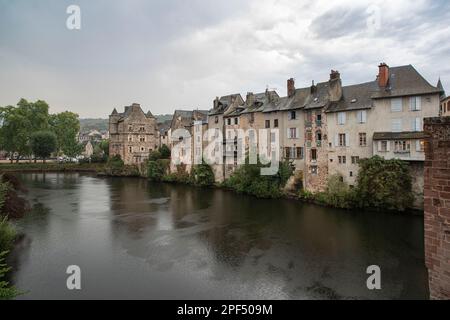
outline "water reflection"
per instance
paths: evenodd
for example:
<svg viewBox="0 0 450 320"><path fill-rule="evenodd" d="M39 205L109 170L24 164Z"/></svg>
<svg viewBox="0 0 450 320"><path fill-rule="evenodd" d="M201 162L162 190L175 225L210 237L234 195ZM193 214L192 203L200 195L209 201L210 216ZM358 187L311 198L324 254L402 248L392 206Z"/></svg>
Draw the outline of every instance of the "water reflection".
<svg viewBox="0 0 450 320"><path fill-rule="evenodd" d="M421 218L359 212L352 213L305 205L285 200L259 200L220 190L208 190L182 186L149 183L142 179L114 178L98 178L87 175L71 174L27 174L22 176L29 190L29 197L33 205L33 213L18 223L29 242L15 251L16 269L13 280L19 288L31 291L24 298L140 298L211 299L220 298L247 299L295 299L426 298L426 280L423 254L423 223ZM70 292L65 289L65 269L70 263L82 267L84 284L82 292ZM369 292L365 285L367 277L365 270L371 264L380 265L383 273L383 291Z"/></svg>

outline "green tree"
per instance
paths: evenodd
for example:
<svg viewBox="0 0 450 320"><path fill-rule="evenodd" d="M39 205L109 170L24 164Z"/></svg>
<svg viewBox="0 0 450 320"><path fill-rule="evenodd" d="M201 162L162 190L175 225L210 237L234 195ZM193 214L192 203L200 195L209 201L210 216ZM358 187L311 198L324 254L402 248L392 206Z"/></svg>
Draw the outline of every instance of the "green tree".
<svg viewBox="0 0 450 320"><path fill-rule="evenodd" d="M17 162L21 156L27 156L31 155L30 141L31 135L35 132L49 129L48 128L48 120L49 116L48 111L49 107L47 103L44 101L39 100L33 103L21 98L16 107L10 106L0 108L0 121L1 123L0 132L2 148L11 154L11 159L15 153Z"/></svg>
<svg viewBox="0 0 450 320"><path fill-rule="evenodd" d="M406 162L397 159L387 160L378 156L360 161L360 169L357 181L357 193L358 205L361 207L367 207L377 209L383 209L404 211L406 208L410 207L413 201L412 184L412 180L408 165Z"/></svg>
<svg viewBox="0 0 450 320"><path fill-rule="evenodd" d="M152 151L149 156L149 160L152 161L156 161L160 159L162 159L161 154L158 150L154 150L156 151Z"/></svg>
<svg viewBox="0 0 450 320"><path fill-rule="evenodd" d="M205 163L201 163L203 164L193 166L192 170L191 171L191 179L192 183L196 186L203 187L208 187L214 185L215 181L215 176L211 166Z"/></svg>
<svg viewBox="0 0 450 320"><path fill-rule="evenodd" d="M49 125L51 130L56 134L57 140L57 151L63 153L69 157L74 157L80 154L82 149L78 142L78 134L80 130L80 124L78 115L74 113L66 111L61 113L50 115L49 120Z"/></svg>
<svg viewBox="0 0 450 320"><path fill-rule="evenodd" d="M159 151L160 154L162 159L170 159L171 155L171 151L168 146L164 144L164 145L161 146L158 151Z"/></svg>
<svg viewBox="0 0 450 320"><path fill-rule="evenodd" d="M102 141L101 141L99 145L104 154L108 157L109 156L109 152L110 142L109 140L104 140Z"/></svg>
<svg viewBox="0 0 450 320"><path fill-rule="evenodd" d="M166 169L164 165L161 161L158 160L154 161L150 160L152 161L148 161L148 163L147 174L150 181L155 181L157 182L162 181L166 171Z"/></svg>
<svg viewBox="0 0 450 320"><path fill-rule="evenodd" d="M231 176L228 180L224 182L224 186L229 188L239 193L249 194L261 198L276 198L282 195L282 189L286 184L288 180L293 173L292 165L288 162L279 162L279 169L276 174L267 176L261 175L261 169L269 166L262 165L259 161L258 164L249 164L247 163L238 168Z"/></svg>
<svg viewBox="0 0 450 320"><path fill-rule="evenodd" d="M49 158L52 153L56 151L57 145L57 137L53 132L49 131L40 131L35 133L31 136L31 140L30 144L33 152L35 156L43 159L45 164L46 159Z"/></svg>

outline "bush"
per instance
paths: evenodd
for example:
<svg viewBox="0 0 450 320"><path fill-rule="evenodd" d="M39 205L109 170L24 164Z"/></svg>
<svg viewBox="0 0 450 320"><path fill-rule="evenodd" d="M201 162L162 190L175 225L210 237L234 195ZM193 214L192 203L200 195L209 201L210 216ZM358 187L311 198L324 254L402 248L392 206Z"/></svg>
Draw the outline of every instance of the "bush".
<svg viewBox="0 0 450 320"><path fill-rule="evenodd" d="M161 153L158 151L152 151L149 156L149 160L152 161L156 161L162 158Z"/></svg>
<svg viewBox="0 0 450 320"><path fill-rule="evenodd" d="M275 175L265 176L261 175L261 169L267 167L259 162L256 164L245 164L240 167L233 173L229 179L224 182L224 187L231 189L237 192L252 195L261 198L277 198L281 196L282 192L281 190L286 184L293 172L293 169L290 163L286 162L280 162L278 171Z"/></svg>
<svg viewBox="0 0 450 320"><path fill-rule="evenodd" d="M411 206L413 201L412 184L412 180L408 164L398 159L386 160L378 156L360 161L360 169L357 181L357 188L356 195L359 207L365 207L377 209L382 209L402 211Z"/></svg>
<svg viewBox="0 0 450 320"><path fill-rule="evenodd" d="M161 160L156 160L158 161L148 161L147 174L150 181L158 181L156 182L162 181L163 178L167 171L168 164Z"/></svg>
<svg viewBox="0 0 450 320"><path fill-rule="evenodd" d="M320 204L343 209L349 209L355 207L355 199L354 192L344 181L343 177L340 175L331 175L328 180L326 191L315 195L315 200Z"/></svg>
<svg viewBox="0 0 450 320"><path fill-rule="evenodd" d="M6 217L4 217L0 222L0 252L9 251L11 250L13 242L16 236L16 231L14 227L9 223Z"/></svg>
<svg viewBox="0 0 450 320"><path fill-rule="evenodd" d="M0 175L0 216L7 216L11 218L17 219L23 217L28 207L28 203L24 198L20 197L18 191L26 192L26 190L21 184L19 180L15 176L10 174L5 173Z"/></svg>
<svg viewBox="0 0 450 320"><path fill-rule="evenodd" d="M107 163L107 165L110 169L115 170L120 170L124 167L124 163L120 155L115 155L111 157L110 157Z"/></svg>
<svg viewBox="0 0 450 320"><path fill-rule="evenodd" d="M162 159L170 159L171 157L171 151L168 146L164 144L159 148L159 152L161 156Z"/></svg>
<svg viewBox="0 0 450 320"><path fill-rule="evenodd" d="M215 176L211 166L205 163L202 163L202 164L194 166L191 172L191 178L190 176L191 182L192 184L199 187L208 187L214 185L215 181Z"/></svg>
<svg viewBox="0 0 450 320"><path fill-rule="evenodd" d="M181 164L176 167L177 171L175 173L171 173L164 176L162 180L163 182L172 183L178 183L187 184L191 183L190 175L186 172L186 165L182 164Z"/></svg>

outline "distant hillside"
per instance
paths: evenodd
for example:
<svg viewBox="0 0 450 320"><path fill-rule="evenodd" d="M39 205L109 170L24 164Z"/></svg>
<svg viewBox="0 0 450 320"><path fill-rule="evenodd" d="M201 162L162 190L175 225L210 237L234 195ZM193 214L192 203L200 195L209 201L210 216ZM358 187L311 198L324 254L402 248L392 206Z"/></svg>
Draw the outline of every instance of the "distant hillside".
<svg viewBox="0 0 450 320"><path fill-rule="evenodd" d="M108 119L80 119L80 131L83 132L88 132L92 130L96 130L101 132L108 131Z"/></svg>
<svg viewBox="0 0 450 320"><path fill-rule="evenodd" d="M80 119L80 131L83 132L88 132L92 130L96 130L101 132L106 131L108 131L108 119ZM172 119L172 115L168 114L164 115L158 115L154 116L157 118L158 123L163 123Z"/></svg>

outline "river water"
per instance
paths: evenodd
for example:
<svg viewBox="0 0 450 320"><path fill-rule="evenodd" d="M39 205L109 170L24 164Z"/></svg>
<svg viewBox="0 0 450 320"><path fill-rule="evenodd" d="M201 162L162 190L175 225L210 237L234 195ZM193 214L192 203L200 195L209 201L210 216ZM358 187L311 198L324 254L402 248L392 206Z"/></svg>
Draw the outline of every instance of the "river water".
<svg viewBox="0 0 450 320"><path fill-rule="evenodd" d="M150 183L143 179L119 178L99 178L93 175L48 173L44 174L22 174L21 178L28 189L27 195L33 208L29 215L16 223L23 237L14 250L10 259L14 269L11 279L16 287L27 292L18 299L300 299L425 299L428 295L426 270L424 264L423 217L380 213L342 211L304 204L289 200L261 200L221 190L199 189L187 186ZM81 291L69 291L66 285L66 268L74 264L81 268ZM371 265L378 265L381 269L382 290L368 291L366 268Z"/></svg>

